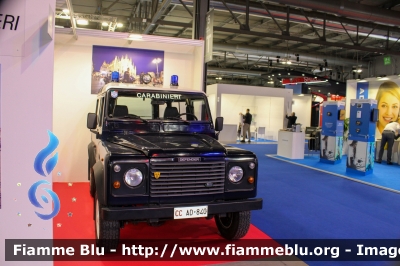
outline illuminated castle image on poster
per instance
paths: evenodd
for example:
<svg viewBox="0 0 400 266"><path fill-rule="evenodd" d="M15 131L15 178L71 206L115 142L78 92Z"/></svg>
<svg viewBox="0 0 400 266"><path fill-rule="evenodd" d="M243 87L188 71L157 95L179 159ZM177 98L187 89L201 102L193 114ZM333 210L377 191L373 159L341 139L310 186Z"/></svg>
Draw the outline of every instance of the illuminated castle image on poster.
<svg viewBox="0 0 400 266"><path fill-rule="evenodd" d="M133 62L132 58L130 58L126 55L120 58L117 55L111 63L108 64L105 60L99 70L100 74L106 74L110 72L117 71L121 74L122 76L125 71L129 69L129 72L130 76L136 77L136 67Z"/></svg>

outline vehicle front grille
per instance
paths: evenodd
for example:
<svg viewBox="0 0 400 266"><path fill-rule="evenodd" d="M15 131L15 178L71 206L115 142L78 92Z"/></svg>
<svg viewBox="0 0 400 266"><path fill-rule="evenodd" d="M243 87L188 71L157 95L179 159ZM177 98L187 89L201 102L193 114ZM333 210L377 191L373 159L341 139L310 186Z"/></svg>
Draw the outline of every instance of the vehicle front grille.
<svg viewBox="0 0 400 266"><path fill-rule="evenodd" d="M181 162L173 161L173 159L152 159L150 162L150 197L187 196L224 193L225 168L225 162L223 159L216 161L188 162ZM160 176L157 178L154 176Z"/></svg>

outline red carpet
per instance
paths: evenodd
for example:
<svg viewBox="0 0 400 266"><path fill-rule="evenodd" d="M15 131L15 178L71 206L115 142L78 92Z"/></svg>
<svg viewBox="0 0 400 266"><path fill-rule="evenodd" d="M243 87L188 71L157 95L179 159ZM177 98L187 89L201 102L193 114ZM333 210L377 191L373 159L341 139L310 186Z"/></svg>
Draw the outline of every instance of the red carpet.
<svg viewBox="0 0 400 266"><path fill-rule="evenodd" d="M93 213L93 199L89 193L89 182L83 182L81 183L53 183L53 190L58 194L61 204L61 208L59 213L53 220L53 239L95 239ZM189 241L192 239L223 239L218 234L217 228L213 219L209 220L203 219L188 219L184 220L167 221L163 226L157 227L152 227L143 222L135 225L131 224L126 225L121 231L121 239L186 239ZM194 261L181 261L173 262L151 261L132 262L96 261L81 262L65 261L55 261L54 266L85 265L131 265L134 263L142 265L200 265L218 263L223 262L202 261L198 262ZM249 232L243 239L269 239L271 238L252 225L251 226Z"/></svg>

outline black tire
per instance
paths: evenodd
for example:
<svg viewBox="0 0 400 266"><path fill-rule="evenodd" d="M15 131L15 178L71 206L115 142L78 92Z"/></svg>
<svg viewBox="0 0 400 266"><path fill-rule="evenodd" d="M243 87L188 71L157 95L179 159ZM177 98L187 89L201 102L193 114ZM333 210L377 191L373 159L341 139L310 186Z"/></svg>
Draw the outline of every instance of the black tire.
<svg viewBox="0 0 400 266"><path fill-rule="evenodd" d="M89 171L90 188L90 194L93 198L95 195L96 189L94 177L94 173L93 168L90 168Z"/></svg>
<svg viewBox="0 0 400 266"><path fill-rule="evenodd" d="M103 247L105 252L110 252L110 249L116 249L118 246L120 235L120 225L119 221L107 221L102 219L99 211L102 206L98 200L97 193L95 193L95 208L94 206L95 214L95 227L96 243L97 247Z"/></svg>
<svg viewBox="0 0 400 266"><path fill-rule="evenodd" d="M222 237L229 240L238 239L244 237L247 233L250 227L250 223L251 215L250 211L243 211L241 212L227 213L225 217L221 217L218 215L215 216L215 221L218 229Z"/></svg>

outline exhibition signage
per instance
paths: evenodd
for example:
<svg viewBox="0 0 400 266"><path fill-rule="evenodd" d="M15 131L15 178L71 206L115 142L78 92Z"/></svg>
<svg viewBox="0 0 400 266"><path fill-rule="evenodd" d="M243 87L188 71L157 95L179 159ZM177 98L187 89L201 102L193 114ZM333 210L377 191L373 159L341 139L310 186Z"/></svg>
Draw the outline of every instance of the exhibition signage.
<svg viewBox="0 0 400 266"><path fill-rule="evenodd" d="M25 14L25 0L10 0L6 1L2 0L0 7L0 56L23 56L23 48L25 40L25 20L24 22Z"/></svg>
<svg viewBox="0 0 400 266"><path fill-rule="evenodd" d="M321 80L317 78L309 77L295 77L291 78L283 78L282 81L282 85L289 84L306 83L314 83L325 82L325 80Z"/></svg>
<svg viewBox="0 0 400 266"><path fill-rule="evenodd" d="M356 99L368 99L368 94L369 82L358 82L357 85L356 95Z"/></svg>
<svg viewBox="0 0 400 266"><path fill-rule="evenodd" d="M333 95L335 94L331 95L331 100L334 101L342 101L345 97L338 95Z"/></svg>
<svg viewBox="0 0 400 266"><path fill-rule="evenodd" d="M384 65L390 65L391 63L391 57L389 56L385 56L384 59Z"/></svg>
<svg viewBox="0 0 400 266"><path fill-rule="evenodd" d="M205 63L212 61L213 47L213 27L214 13L214 9L213 9L209 11L206 16L205 41Z"/></svg>

